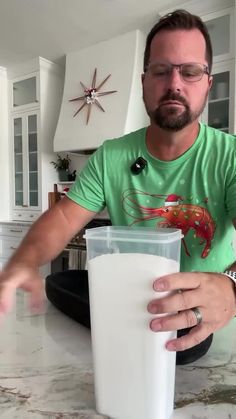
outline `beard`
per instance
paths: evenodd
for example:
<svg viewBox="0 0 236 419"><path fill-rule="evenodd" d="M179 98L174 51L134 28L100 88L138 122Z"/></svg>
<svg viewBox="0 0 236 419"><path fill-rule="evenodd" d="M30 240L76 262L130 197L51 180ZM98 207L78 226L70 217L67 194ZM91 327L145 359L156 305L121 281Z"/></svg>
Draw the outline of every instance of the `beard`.
<svg viewBox="0 0 236 419"><path fill-rule="evenodd" d="M144 102L147 113L152 121L158 126L163 129L169 131L179 131L194 121L198 119L205 107L208 95L208 91L201 105L195 112L191 111L190 107L184 97L181 96L175 93L169 92L160 99L160 103L158 107L154 110L149 109L146 102L144 96ZM168 101L166 100L176 100L184 106L184 110L180 113L180 110L175 106L168 105L168 108L162 106L162 102Z"/></svg>

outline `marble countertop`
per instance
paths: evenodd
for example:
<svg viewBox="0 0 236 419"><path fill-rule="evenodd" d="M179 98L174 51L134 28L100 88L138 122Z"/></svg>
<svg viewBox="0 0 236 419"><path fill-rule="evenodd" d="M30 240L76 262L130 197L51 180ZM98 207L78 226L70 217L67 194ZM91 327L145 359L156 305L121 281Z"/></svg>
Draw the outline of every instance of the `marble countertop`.
<svg viewBox="0 0 236 419"><path fill-rule="evenodd" d="M32 315L27 308L27 295L18 291L16 298L16 305L12 313L1 320L0 359L0 419L61 419L65 418L90 419L108 419L96 413L95 408L90 331L67 317L47 302L44 314ZM177 367L176 379L175 409L172 419L234 419L236 415L236 324L233 320L227 328L215 335L214 341L209 353L199 361L187 366Z"/></svg>

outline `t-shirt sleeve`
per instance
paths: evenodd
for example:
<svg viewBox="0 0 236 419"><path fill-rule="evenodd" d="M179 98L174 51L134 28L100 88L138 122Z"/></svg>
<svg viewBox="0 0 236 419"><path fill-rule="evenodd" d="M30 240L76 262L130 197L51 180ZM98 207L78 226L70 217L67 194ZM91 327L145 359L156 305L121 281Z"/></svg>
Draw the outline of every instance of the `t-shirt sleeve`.
<svg viewBox="0 0 236 419"><path fill-rule="evenodd" d="M226 190L226 205L229 215L232 220L236 218L236 151L234 151L231 156L230 161L228 161L228 172ZM235 140L236 142L236 137Z"/></svg>
<svg viewBox="0 0 236 419"><path fill-rule="evenodd" d="M89 159L86 165L79 175L77 175L75 182L67 194L68 198L69 198L83 207L91 211L98 212L104 209L105 205L103 174L104 164L104 148L102 145Z"/></svg>

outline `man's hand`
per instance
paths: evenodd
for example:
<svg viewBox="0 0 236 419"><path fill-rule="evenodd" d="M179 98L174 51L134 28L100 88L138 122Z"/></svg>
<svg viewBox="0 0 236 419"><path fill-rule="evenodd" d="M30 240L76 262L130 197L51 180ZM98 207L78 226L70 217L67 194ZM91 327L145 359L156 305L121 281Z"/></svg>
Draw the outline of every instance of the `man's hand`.
<svg viewBox="0 0 236 419"><path fill-rule="evenodd" d="M0 319L4 315L10 311L14 303L16 289L20 288L30 293L30 298L29 300L31 309L37 311L42 308L44 291L43 281L39 275L38 271L23 264L15 264L14 268L10 268L0 273Z"/></svg>
<svg viewBox="0 0 236 419"><path fill-rule="evenodd" d="M151 301L148 305L148 311L153 314L171 313L168 315L154 318L150 323L150 327L154 332L163 331L175 330L193 327L188 334L180 338L169 341L166 346L167 350L178 351L186 350L198 344L207 338L210 334L226 325L236 313L236 300L235 287L232 281L224 275L216 273L205 273L196 272L192 273L178 273L164 276L156 280L153 285L155 291L160 292L173 291L168 296ZM196 307L199 309L202 316L202 321L198 326L196 316L191 309Z"/></svg>

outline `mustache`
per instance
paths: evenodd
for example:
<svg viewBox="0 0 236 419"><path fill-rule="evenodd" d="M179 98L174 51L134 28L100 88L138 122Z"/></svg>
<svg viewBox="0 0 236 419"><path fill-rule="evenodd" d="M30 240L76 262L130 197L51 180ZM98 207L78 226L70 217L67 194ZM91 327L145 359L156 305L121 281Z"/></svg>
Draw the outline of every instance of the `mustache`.
<svg viewBox="0 0 236 419"><path fill-rule="evenodd" d="M171 92L166 93L164 96L162 96L160 100L160 105L163 102L170 100L172 100L177 101L181 103L187 107L188 107L188 104L184 97L178 94Z"/></svg>

